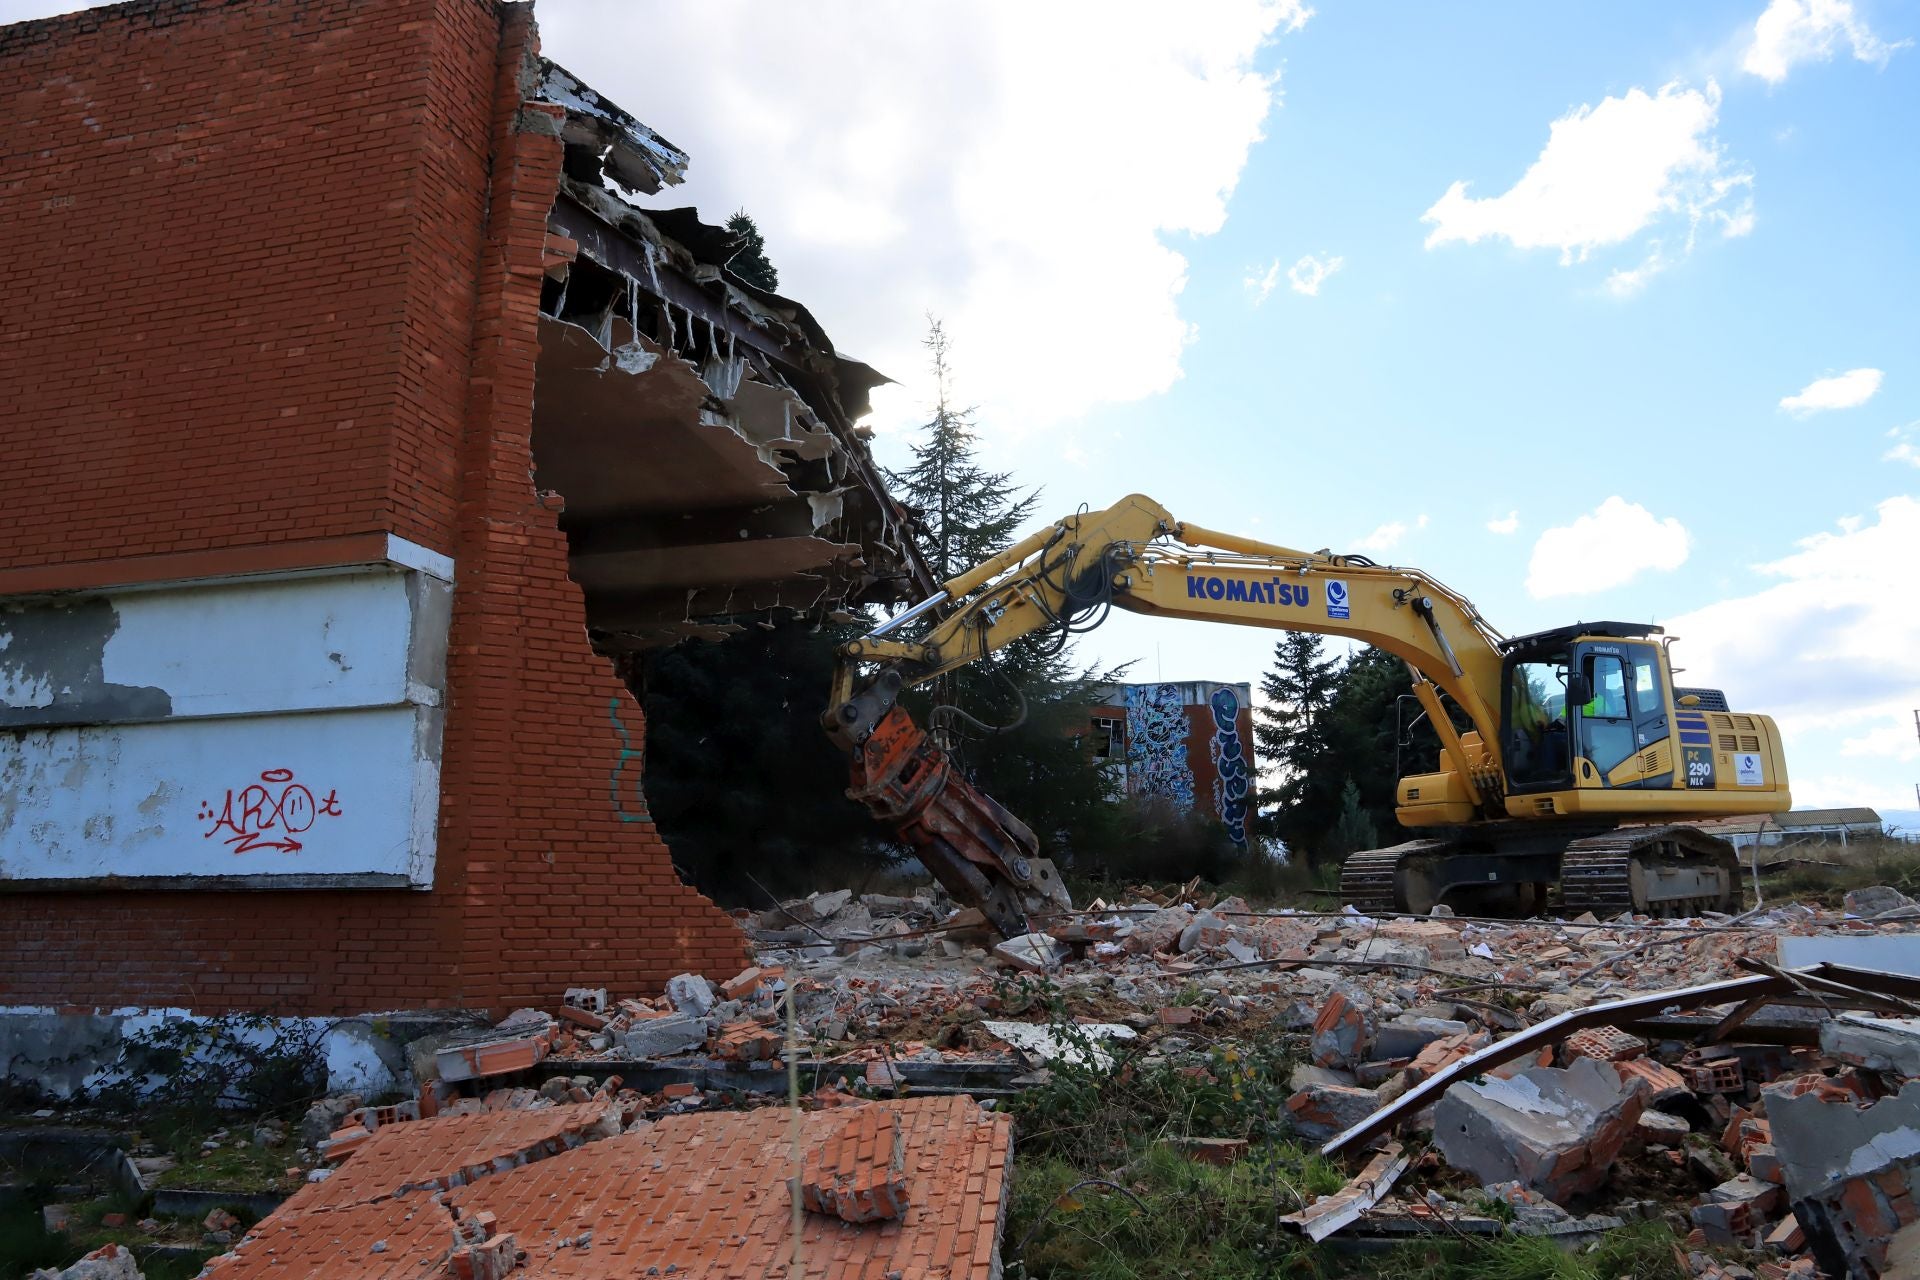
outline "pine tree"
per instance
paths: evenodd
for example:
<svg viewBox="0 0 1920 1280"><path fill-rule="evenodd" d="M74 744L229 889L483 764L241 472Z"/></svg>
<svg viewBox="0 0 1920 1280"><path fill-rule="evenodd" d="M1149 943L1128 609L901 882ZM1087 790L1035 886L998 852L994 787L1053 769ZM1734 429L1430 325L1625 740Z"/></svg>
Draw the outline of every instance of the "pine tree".
<svg viewBox="0 0 1920 1280"><path fill-rule="evenodd" d="M1378 839L1374 822L1363 803L1359 786L1349 776L1341 792L1340 811L1329 840L1329 852L1339 857L1378 846Z"/></svg>
<svg viewBox="0 0 1920 1280"><path fill-rule="evenodd" d="M988 659L951 672L910 702L917 718L935 732L973 782L1034 829L1047 856L1063 858L1110 835L1117 825L1107 779L1079 741L1088 730L1096 689L1121 673L1077 670L1068 647L1057 634L1037 633L1008 644ZM897 496L920 513L922 549L937 580L948 581L1010 546L1037 505L1038 491L1020 493L1010 473L990 471L978 463L975 410L954 405L949 341L939 320L931 320L925 344L934 376L935 403L919 440L910 446L912 465L886 475Z"/></svg>
<svg viewBox="0 0 1920 1280"><path fill-rule="evenodd" d="M1317 865L1326 822L1337 793L1328 779L1328 714L1339 686L1338 661L1324 654L1320 638L1312 633L1288 632L1275 645L1274 666L1263 676L1255 729L1258 760L1278 778L1277 784L1263 790L1262 802L1279 807L1265 825L1293 851L1302 852L1310 865Z"/></svg>
<svg viewBox="0 0 1920 1280"><path fill-rule="evenodd" d="M741 244L727 264L727 269L747 283L768 291L777 290L779 275L766 254L764 238L751 217L741 210L732 215L726 223L727 229L740 238Z"/></svg>
<svg viewBox="0 0 1920 1280"><path fill-rule="evenodd" d="M945 581L978 564L1012 543L1021 525L1032 515L1040 495L1038 489L1016 497L1010 472L991 472L978 465L974 408L957 408L952 401L949 342L940 321L932 318L925 342L934 376L935 404L920 441L911 446L913 464L901 472L887 472L888 481L909 505L919 509L927 534L923 547L937 580Z"/></svg>

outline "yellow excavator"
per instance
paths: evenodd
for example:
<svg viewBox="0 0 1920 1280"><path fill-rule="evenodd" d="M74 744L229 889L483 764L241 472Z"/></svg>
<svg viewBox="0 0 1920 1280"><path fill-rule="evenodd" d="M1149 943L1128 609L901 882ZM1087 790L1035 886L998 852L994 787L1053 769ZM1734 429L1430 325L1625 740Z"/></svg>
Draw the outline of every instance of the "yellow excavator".
<svg viewBox="0 0 1920 1280"><path fill-rule="evenodd" d="M824 727L851 758L851 796L893 829L958 900L978 907L1003 936L1027 931L1031 916L1072 907L1066 889L1032 832L960 774L944 745L922 731L898 702L901 691L988 657L1017 638L1052 629L1082 630L1112 607L1152 615L1351 637L1400 657L1442 749L1439 771L1399 779L1396 818L1424 838L1348 857L1341 878L1342 897L1362 912L1426 912L1442 901L1539 907L1556 882L1567 914L1635 912L1671 916L1738 907L1740 868L1730 845L1683 824L1711 817L1785 811L1791 804L1779 735L1770 716L1732 711L1720 690L1675 687L1666 636L1656 625L1595 621L1508 639L1490 627L1471 602L1420 570L1379 564L1364 556L1302 551L1184 524L1151 499L1133 494L1106 510L1066 517L944 584L940 591L842 647Z"/></svg>

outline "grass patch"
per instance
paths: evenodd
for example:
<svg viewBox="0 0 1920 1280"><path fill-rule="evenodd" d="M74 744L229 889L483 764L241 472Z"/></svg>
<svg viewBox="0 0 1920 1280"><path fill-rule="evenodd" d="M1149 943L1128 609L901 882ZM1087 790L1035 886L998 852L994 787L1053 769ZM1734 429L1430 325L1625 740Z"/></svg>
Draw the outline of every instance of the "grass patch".
<svg viewBox="0 0 1920 1280"><path fill-rule="evenodd" d="M1803 844L1764 848L1759 851L1760 863L1790 858L1801 859L1779 872L1761 877L1761 892L1768 904L1793 901L1840 906L1847 891L1878 885L1890 886L1912 897L1920 897L1920 844L1894 839L1869 837L1850 841L1846 846L1831 844ZM1753 850L1743 850L1742 865L1750 864Z"/></svg>
<svg viewBox="0 0 1920 1280"><path fill-rule="evenodd" d="M1504 1235L1469 1244L1451 1240L1410 1245L1362 1264L1355 1262L1349 1274L1363 1274L1378 1280L1688 1280L1690 1272L1676 1255L1677 1237L1662 1223L1638 1223L1610 1232L1591 1244L1569 1250L1541 1236Z"/></svg>
<svg viewBox="0 0 1920 1280"><path fill-rule="evenodd" d="M1011 1276L1119 1278L1202 1277L1238 1280L1267 1276L1317 1277L1324 1273L1306 1242L1278 1228L1275 1218L1298 1207L1301 1197L1323 1192L1329 1179L1299 1147L1270 1143L1236 1164L1220 1167L1195 1162L1164 1145L1144 1147L1117 1181L1126 1192L1083 1183L1083 1174L1062 1160L1050 1159L1016 1166L1008 1237ZM1343 1181L1336 1171L1329 1180L1336 1189Z"/></svg>

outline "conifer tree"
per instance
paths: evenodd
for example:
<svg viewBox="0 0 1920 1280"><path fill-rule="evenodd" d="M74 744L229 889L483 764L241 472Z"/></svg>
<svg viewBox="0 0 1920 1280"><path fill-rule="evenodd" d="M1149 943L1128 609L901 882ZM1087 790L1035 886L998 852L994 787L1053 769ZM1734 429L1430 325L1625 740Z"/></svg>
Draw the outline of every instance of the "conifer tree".
<svg viewBox="0 0 1920 1280"><path fill-rule="evenodd" d="M726 265L728 270L751 285L769 291L777 290L779 276L777 270L766 255L764 239L753 219L742 209L733 214L726 223L727 229L741 239L741 245Z"/></svg>

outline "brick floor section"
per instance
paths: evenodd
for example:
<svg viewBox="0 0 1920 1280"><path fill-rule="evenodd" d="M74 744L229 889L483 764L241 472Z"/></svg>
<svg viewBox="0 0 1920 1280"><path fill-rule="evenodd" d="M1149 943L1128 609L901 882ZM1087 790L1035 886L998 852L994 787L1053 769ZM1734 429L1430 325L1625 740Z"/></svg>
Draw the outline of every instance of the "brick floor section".
<svg viewBox="0 0 1920 1280"><path fill-rule="evenodd" d="M602 1128L611 1104L606 1100L542 1108L483 1113L385 1125L373 1132L327 1180L306 1186L288 1201L286 1208L301 1211L361 1204L419 1189L451 1188L536 1160L618 1130Z"/></svg>
<svg viewBox="0 0 1920 1280"><path fill-rule="evenodd" d="M444 1275L454 1240L452 1215L494 1214L496 1232L512 1235L526 1257L513 1278L673 1276L678 1280L789 1276L791 1257L792 1115L783 1108L669 1117L643 1129L584 1145L474 1182L434 1198L425 1194L328 1207L302 1193L258 1226L235 1250L209 1266L215 1280L260 1276L419 1277ZM816 1213L805 1214L802 1236L805 1275L880 1279L896 1272L904 1280L997 1280L1011 1156L1011 1120L959 1096L865 1103L888 1113L903 1137L907 1208L900 1219L857 1225ZM816 1151L848 1123L850 1108L834 1108L801 1116L801 1150ZM435 1141L411 1146L423 1166L457 1164L461 1155ZM380 1130L375 1139L413 1129L423 1138L444 1122L421 1122ZM349 1170L376 1149L369 1144L348 1162ZM460 1118L501 1123L508 1114Z"/></svg>

